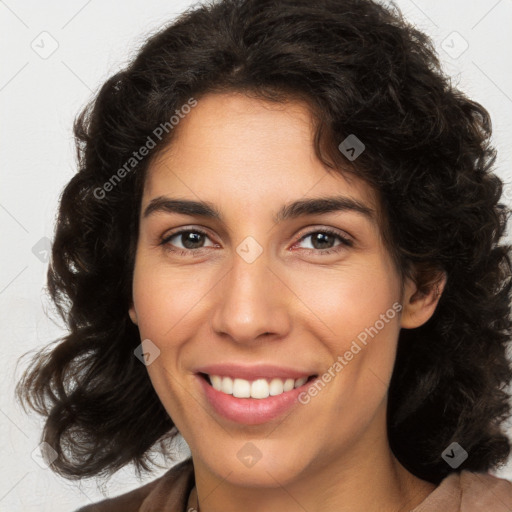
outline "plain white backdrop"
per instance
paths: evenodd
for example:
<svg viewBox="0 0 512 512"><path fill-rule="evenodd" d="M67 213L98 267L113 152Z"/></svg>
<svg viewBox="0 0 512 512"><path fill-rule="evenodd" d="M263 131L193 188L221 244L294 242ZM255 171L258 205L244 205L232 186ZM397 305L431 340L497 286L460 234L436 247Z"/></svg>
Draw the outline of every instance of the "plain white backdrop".
<svg viewBox="0 0 512 512"><path fill-rule="evenodd" d="M0 71L1 145L0 223L2 235L2 256L0 270L0 323L3 357L1 361L0 428L1 439L0 510L12 512L71 512L80 506L127 491L161 475L162 469L138 482L131 467L119 471L102 490L92 480L79 483L64 480L40 465L37 456L42 423L38 417L26 415L14 401L13 394L15 382L24 366L15 367L21 354L45 345L64 333L60 325L47 315L49 307L44 291L48 252L60 193L75 171L75 154L71 129L74 117L107 78L127 63L148 36L195 2L184 0L134 0L122 2L91 0L30 1L0 0L0 39L3 51ZM512 65L507 48L512 48L512 0L397 0L405 16L432 37L445 68L457 86L486 107L493 119L494 143L499 152L496 172L507 182L505 193L507 203L512 204L511 152L512 126ZM512 480L511 462L496 474Z"/></svg>

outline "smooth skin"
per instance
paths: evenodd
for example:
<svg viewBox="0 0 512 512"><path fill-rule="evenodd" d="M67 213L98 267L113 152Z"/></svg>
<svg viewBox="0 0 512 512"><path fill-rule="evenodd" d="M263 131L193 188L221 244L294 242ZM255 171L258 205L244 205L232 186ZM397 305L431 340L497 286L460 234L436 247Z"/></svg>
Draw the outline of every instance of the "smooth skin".
<svg viewBox="0 0 512 512"><path fill-rule="evenodd" d="M400 328L419 327L433 315L441 293L420 295L412 281L406 280L402 297L399 276L384 245L377 221L351 209L273 222L273 217L283 205L299 199L340 196L356 199L376 212L378 207L371 187L357 177L328 172L313 150L313 123L307 105L298 101L277 104L235 93L206 94L176 128L175 138L150 166L143 193L130 316L139 327L141 339L151 339L161 353L147 368L152 383L163 405L190 447L194 465L200 512L296 512L407 512L422 502L435 486L412 475L398 462L390 450L386 430L387 391L392 373ZM364 330L374 323L397 302L404 308L307 404L295 404L284 416L260 425L241 425L217 415L207 401L193 368L212 363L277 364L323 374ZM208 201L222 214L222 220L159 210L145 217L144 213L151 200L161 197ZM264 251L250 264L235 249L250 235ZM250 440L261 453L261 460L247 468L236 455ZM350 247L332 234L314 244L323 228L333 230L353 243ZM170 237L177 229L203 230L208 236L184 234Z"/></svg>

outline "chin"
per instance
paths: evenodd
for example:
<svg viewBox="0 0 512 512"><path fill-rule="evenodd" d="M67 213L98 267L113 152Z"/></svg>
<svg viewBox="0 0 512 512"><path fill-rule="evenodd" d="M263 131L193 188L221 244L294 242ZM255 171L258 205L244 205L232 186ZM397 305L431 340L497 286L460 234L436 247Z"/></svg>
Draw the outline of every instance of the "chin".
<svg viewBox="0 0 512 512"><path fill-rule="evenodd" d="M255 445L262 446L257 440L253 444L249 441L240 443L240 448L228 454L228 450L224 450L222 455L218 456L210 450L203 461L218 478L237 486L269 488L277 488L299 479L308 466L307 460L296 460L297 449L290 447L290 454L286 451L267 448L260 448L259 453Z"/></svg>

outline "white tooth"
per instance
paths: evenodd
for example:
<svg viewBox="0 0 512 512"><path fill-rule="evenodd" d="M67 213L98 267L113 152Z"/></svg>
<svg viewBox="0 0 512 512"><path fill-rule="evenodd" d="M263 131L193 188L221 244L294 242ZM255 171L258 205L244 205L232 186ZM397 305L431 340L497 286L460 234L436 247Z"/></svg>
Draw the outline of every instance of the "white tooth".
<svg viewBox="0 0 512 512"><path fill-rule="evenodd" d="M223 377L222 380L222 385L221 389L223 393L229 394L233 394L234 384L233 385L233 380L229 377Z"/></svg>
<svg viewBox="0 0 512 512"><path fill-rule="evenodd" d="M283 390L286 392L291 390L294 389L294 379L290 378L288 379L286 379L284 383Z"/></svg>
<svg viewBox="0 0 512 512"><path fill-rule="evenodd" d="M234 397L241 398L250 398L251 387L250 382L244 379L235 378L233 382L232 393Z"/></svg>
<svg viewBox="0 0 512 512"><path fill-rule="evenodd" d="M259 399L263 399L269 397L269 385L266 379L259 379L252 382L251 386L250 395L252 398Z"/></svg>
<svg viewBox="0 0 512 512"><path fill-rule="evenodd" d="M251 382L247 380L238 378L233 379L229 377L224 377L216 375L210 375L210 380L212 385L215 389L234 396L238 398L248 398L263 399L269 396L276 396L305 384L307 380L307 376L295 380L290 378L284 380L278 378L274 378L269 381L264 377Z"/></svg>
<svg viewBox="0 0 512 512"><path fill-rule="evenodd" d="M296 380L294 386L296 388L301 386L305 384L308 378L307 377L303 377Z"/></svg>
<svg viewBox="0 0 512 512"><path fill-rule="evenodd" d="M277 378L275 378L271 380L269 388L269 394L272 396L278 395L282 393L284 384L282 380Z"/></svg>
<svg viewBox="0 0 512 512"><path fill-rule="evenodd" d="M222 386L222 377L215 375L211 375L210 378L213 388L219 391L221 390Z"/></svg>

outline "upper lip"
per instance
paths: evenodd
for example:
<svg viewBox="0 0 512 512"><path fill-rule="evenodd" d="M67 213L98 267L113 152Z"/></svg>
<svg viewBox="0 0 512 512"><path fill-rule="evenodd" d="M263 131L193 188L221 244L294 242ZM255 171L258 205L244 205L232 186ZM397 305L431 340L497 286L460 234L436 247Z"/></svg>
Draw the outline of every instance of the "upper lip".
<svg viewBox="0 0 512 512"><path fill-rule="evenodd" d="M222 364L214 364L202 366L195 369L195 373L204 373L210 375L215 375L235 378L239 378L251 381L260 378L274 378L287 379L289 378L298 379L302 377L308 377L317 374L312 371L304 371L292 368L280 366L263 364L250 366L246 365L224 363Z"/></svg>

